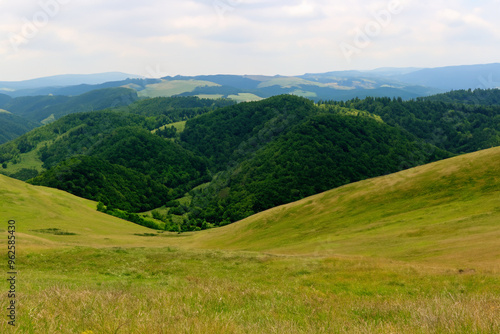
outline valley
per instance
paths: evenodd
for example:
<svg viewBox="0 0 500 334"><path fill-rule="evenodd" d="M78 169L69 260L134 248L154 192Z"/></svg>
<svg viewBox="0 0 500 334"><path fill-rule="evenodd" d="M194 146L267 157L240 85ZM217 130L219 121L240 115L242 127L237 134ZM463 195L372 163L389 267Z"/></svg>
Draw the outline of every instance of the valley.
<svg viewBox="0 0 500 334"><path fill-rule="evenodd" d="M500 219L499 200L500 182L498 166L499 149L495 148L445 160L379 178L362 181L261 213L225 227L198 232L178 233L155 231L97 212L96 203L53 189L29 185L21 181L0 177L2 216L16 219L18 244L18 322L20 332L124 332L165 331L218 333L261 332L276 327L291 333L366 332L476 332L493 333L499 328L500 296L496 287L499 283L498 223ZM10 332L5 321L0 326L3 332Z"/></svg>
<svg viewBox="0 0 500 334"><path fill-rule="evenodd" d="M421 332L496 333L500 327L499 253L500 191L498 90L456 91L415 100L376 98L314 102L298 96L283 95L241 104L227 99L201 99L197 97L155 97L94 111L69 113L1 145L0 152L3 173L0 177L0 216L15 221L15 233L1 226L2 234L16 237L16 332L5 322L0 322L0 332L45 333L187 332L206 333L285 332L289 333L374 332ZM9 299L0 300L1 307L6 310Z"/></svg>

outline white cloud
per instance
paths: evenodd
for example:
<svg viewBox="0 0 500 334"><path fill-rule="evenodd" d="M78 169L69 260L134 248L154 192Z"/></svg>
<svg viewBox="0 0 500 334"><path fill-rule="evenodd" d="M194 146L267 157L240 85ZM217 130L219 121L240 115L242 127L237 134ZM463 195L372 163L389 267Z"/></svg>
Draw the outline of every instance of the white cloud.
<svg viewBox="0 0 500 334"><path fill-rule="evenodd" d="M354 57L352 63L347 63L339 48L340 43L352 43L356 33L377 21L376 13L386 11L391 0L356 0L345 2L326 0L143 0L68 0L38 33L14 51L8 37L14 34L21 34L26 22L32 22L35 14L43 10L37 0L21 1L0 1L0 80L10 80L62 73L114 71L135 72L143 75L147 68L161 67L170 74L230 73L295 74L355 68L372 68L382 66L439 66L447 64L493 62L499 54L500 28L497 17L500 0L485 0L473 2L462 0L429 0L417 1L401 0L403 11L399 14L391 15L390 20L376 35L370 37L370 44Z"/></svg>
<svg viewBox="0 0 500 334"><path fill-rule="evenodd" d="M305 18L310 19L319 17L321 13L320 9L312 1L304 0L300 3L295 5L290 6L286 6L284 9L289 16L293 18Z"/></svg>

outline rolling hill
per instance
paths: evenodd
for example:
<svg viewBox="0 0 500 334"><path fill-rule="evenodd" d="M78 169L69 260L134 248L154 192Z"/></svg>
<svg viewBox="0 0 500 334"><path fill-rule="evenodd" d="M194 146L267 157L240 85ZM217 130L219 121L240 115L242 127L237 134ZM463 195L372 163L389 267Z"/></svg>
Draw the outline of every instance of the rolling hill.
<svg viewBox="0 0 500 334"><path fill-rule="evenodd" d="M0 109L0 145L12 140L37 127L41 125L18 116L12 114L6 110Z"/></svg>
<svg viewBox="0 0 500 334"><path fill-rule="evenodd" d="M241 221L224 227L196 233L176 244L180 246L267 252L278 254L298 254L322 256L357 255L372 257L381 257L404 261L469 266L483 266L492 270L500 270L500 251L498 245L500 231L500 147L498 147L448 159L385 176L362 181L338 188L254 215Z"/></svg>
<svg viewBox="0 0 500 334"><path fill-rule="evenodd" d="M43 95L47 95L51 94L58 95L60 88L85 85L87 86L91 86L103 84L109 82L120 82L127 79L140 78L140 76L118 72L106 72L108 73L86 74L68 74L51 76L33 79L18 81L0 81L0 91L3 91L4 93L13 97ZM118 87L120 86L113 85L113 87ZM77 94L69 94L73 96ZM96 87L91 90L97 89Z"/></svg>
<svg viewBox="0 0 500 334"><path fill-rule="evenodd" d="M500 147L448 159L385 176L354 183L263 212L228 226L204 231L180 234L160 233L155 237L134 236L151 230L97 212L95 203L58 190L35 186L0 175L0 190L2 194L0 209L3 216L18 221L20 238L31 247L58 247L70 245L93 246L176 246L191 250L196 248L255 251L277 254L320 256L358 256L382 258L411 262L499 270L500 206ZM77 235L54 235L49 229L71 232Z"/></svg>
<svg viewBox="0 0 500 334"><path fill-rule="evenodd" d="M500 63L494 63L492 64L453 66L423 69L409 73L403 74L396 77L400 81L428 87L434 87L444 91L464 89L473 89L477 88L486 89L500 88Z"/></svg>
<svg viewBox="0 0 500 334"><path fill-rule="evenodd" d="M18 332L127 333L163 332L224 333L267 332L282 329L288 333L331 333L342 332L497 333L500 327L498 306L500 214L499 147L458 157L394 174L349 185L256 215L233 225L196 233L160 233L96 212L96 203L53 189L33 186L0 175L0 213L4 219L16 219L16 296ZM0 322L0 332L13 332L5 320ZM12 284L5 279L2 288L7 291ZM7 308L9 299L3 298L2 307ZM8 231L2 230L6 241Z"/></svg>
<svg viewBox="0 0 500 334"><path fill-rule="evenodd" d="M152 231L144 227L115 218L97 211L95 202L80 198L56 189L29 185L27 183L0 175L0 214L6 219L14 219L17 223L17 230L20 241L25 249L37 248L64 247L71 245L94 245L98 247L125 245L135 244L139 244L140 238L133 235L135 233L146 233ZM142 242L149 243L143 237Z"/></svg>
<svg viewBox="0 0 500 334"><path fill-rule="evenodd" d="M0 147L0 159L4 174L24 180L30 179L42 173L36 180L36 184L55 187L89 199L99 200L109 207L135 212L162 209L163 221L173 230L189 231L227 224L275 206L285 204L341 185L395 172L452 156L499 145L498 106L448 104L437 101L408 101L387 98L315 103L307 99L290 95L283 95L256 102L235 104L227 100L200 99L193 97L159 98L139 101L127 107L109 111L73 114L29 133ZM162 206L174 198L162 194L160 202L154 196L130 197L130 204L109 188L89 185L94 175L101 175L96 163L66 163L79 155L90 156L118 166L105 168L111 174L121 165L131 177L131 189L144 187L135 173L154 179L145 190L159 189L180 200L167 208ZM178 130L174 125L187 119ZM122 178L120 188L128 181Z"/></svg>
<svg viewBox="0 0 500 334"><path fill-rule="evenodd" d="M400 97L406 100L445 92L450 90L482 88L489 89L500 87L500 64L481 64L479 65L453 66L434 68L382 68L365 71L335 71L323 73L310 73L295 76L233 75L166 76L162 78L146 79L139 76L120 73L106 73L91 75L66 75L42 78L17 82L0 82L0 91L12 97L47 95L75 96L94 90L106 88L132 88L142 97L196 96L215 99L223 97L241 101L255 101L277 95L290 94L309 98L316 101L323 100L349 100L354 98L377 97Z"/></svg>
<svg viewBox="0 0 500 334"><path fill-rule="evenodd" d="M96 90L75 96L65 96L61 95L57 96L50 95L34 96L26 96L9 99L4 100L0 107L8 110L12 113L25 118L33 122L49 123L61 117L72 113L106 109L107 108L123 106L129 105L138 99L136 91L128 88L105 88Z"/></svg>

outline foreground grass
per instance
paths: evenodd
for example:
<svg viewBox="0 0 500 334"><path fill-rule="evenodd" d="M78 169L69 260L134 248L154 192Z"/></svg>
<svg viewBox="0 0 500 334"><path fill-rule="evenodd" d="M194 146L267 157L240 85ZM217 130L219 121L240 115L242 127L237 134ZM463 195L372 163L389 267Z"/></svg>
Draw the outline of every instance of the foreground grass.
<svg viewBox="0 0 500 334"><path fill-rule="evenodd" d="M339 332L360 333L498 333L500 329L500 280L498 274L487 272L459 272L373 259L293 257L226 251L188 251L172 248L114 248L102 249L79 247L63 250L48 250L25 253L19 257L17 327L11 330L4 317L0 325L0 333L82 333L89 330L95 333L335 333ZM8 302L3 297L0 307L5 310ZM7 288L5 281L1 286L5 292Z"/></svg>
<svg viewBox="0 0 500 334"><path fill-rule="evenodd" d="M96 212L96 203L75 197L58 190L32 186L0 175L0 215L5 222L0 228L7 246L7 219L16 219L17 261L17 328L7 326L7 280L2 278L0 306L5 313L0 322L0 333L338 333L500 333L500 228L500 148L495 148L378 178L359 182L261 213L227 227L194 233L160 233Z"/></svg>

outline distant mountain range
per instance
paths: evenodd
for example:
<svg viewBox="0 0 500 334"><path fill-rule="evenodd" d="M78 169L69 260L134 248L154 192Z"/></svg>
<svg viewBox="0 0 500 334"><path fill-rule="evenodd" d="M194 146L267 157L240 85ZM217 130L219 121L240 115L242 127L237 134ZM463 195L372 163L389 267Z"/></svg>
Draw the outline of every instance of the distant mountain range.
<svg viewBox="0 0 500 334"><path fill-rule="evenodd" d="M376 97L401 97L405 100L454 90L479 88L484 89L500 87L500 63L491 64L456 66L433 68L382 68L366 71L338 71L323 73L311 73L295 76L229 75L178 76L149 79L136 75L116 72L88 75L62 75L16 82L0 82L0 92L13 97L43 95L56 95L73 96L83 94L96 89L122 87L130 88L136 90L140 97L177 96L197 96L207 98L229 98L238 101L252 101L282 94L291 94L316 100L348 100L353 98Z"/></svg>
<svg viewBox="0 0 500 334"><path fill-rule="evenodd" d="M108 73L90 74L75 74L59 75L39 78L21 81L0 81L0 93L6 94L12 97L46 95L77 95L85 93L89 91L101 88L109 88L122 86L123 81L129 79L145 79L142 76L117 72L106 72ZM82 88L87 86L88 89Z"/></svg>

